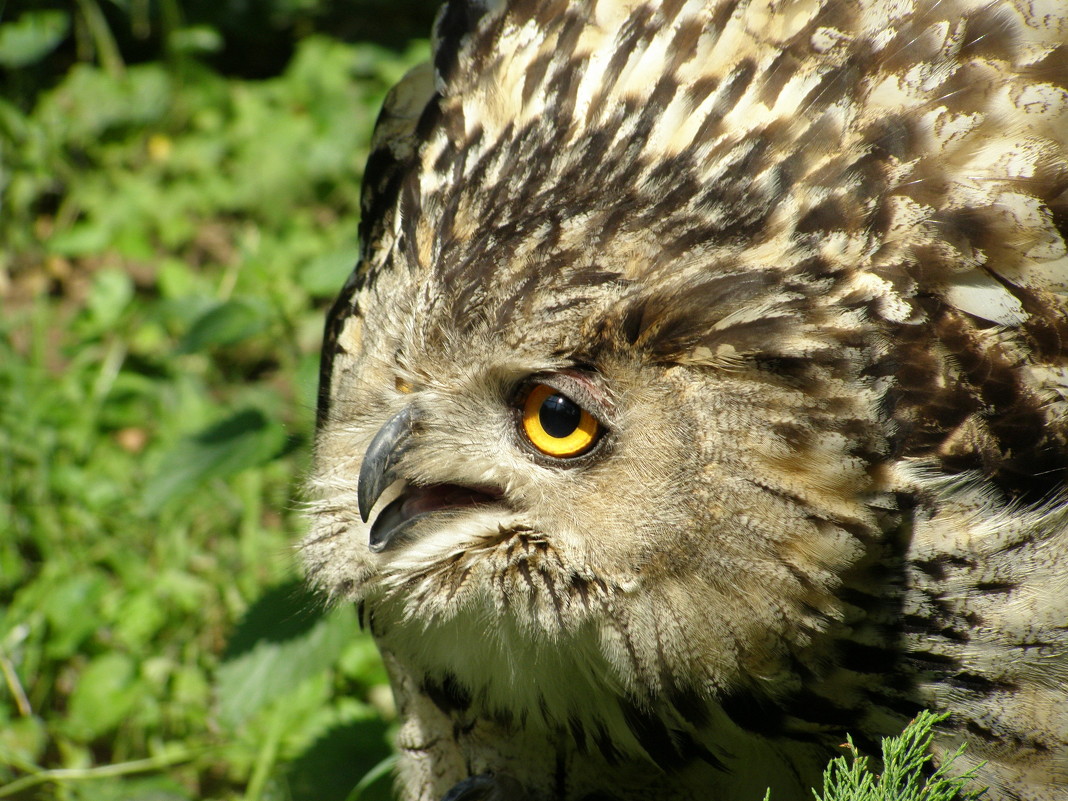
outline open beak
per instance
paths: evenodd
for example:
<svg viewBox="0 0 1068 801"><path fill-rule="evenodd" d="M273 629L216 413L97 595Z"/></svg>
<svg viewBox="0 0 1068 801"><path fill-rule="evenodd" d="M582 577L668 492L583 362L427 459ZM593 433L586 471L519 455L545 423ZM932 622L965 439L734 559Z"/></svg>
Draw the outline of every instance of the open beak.
<svg viewBox="0 0 1068 801"><path fill-rule="evenodd" d="M404 491L377 514L369 532L369 548L376 553L403 542L416 523L432 514L446 510L459 510L495 502L503 496L500 490L487 487L474 487L445 483L418 485L406 483ZM366 452L360 471L357 492L358 504L361 518L367 522L376 503L388 487L400 478L395 469L409 448L411 437L419 419L419 413L410 406L390 419L373 438Z"/></svg>

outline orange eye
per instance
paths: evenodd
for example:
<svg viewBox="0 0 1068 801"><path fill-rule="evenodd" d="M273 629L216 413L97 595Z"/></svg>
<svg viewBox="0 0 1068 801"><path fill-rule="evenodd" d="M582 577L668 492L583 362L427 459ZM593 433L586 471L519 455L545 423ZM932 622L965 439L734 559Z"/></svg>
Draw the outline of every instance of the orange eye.
<svg viewBox="0 0 1068 801"><path fill-rule="evenodd" d="M596 443L601 426L593 416L569 398L554 388L544 384L535 384L529 391L522 403L522 429L535 448L547 455L559 458L575 457L587 452Z"/></svg>

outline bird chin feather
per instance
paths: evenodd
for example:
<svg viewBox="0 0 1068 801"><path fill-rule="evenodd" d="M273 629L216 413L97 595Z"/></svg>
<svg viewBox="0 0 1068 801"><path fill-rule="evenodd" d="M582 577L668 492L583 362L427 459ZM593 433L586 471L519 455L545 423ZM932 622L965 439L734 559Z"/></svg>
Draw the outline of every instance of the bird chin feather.
<svg viewBox="0 0 1068 801"><path fill-rule="evenodd" d="M648 695L648 689L634 686L634 670L619 632L612 629L609 607L638 588L612 585L596 576L570 573L562 556L518 514L491 507L457 514L400 548L382 555L377 574L364 588L369 607L374 610L373 630L381 647L409 669L433 678L448 676L486 716L515 717L547 729L569 725L572 721L610 733L618 748L630 744L642 754L614 699Z"/></svg>
<svg viewBox="0 0 1068 801"><path fill-rule="evenodd" d="M483 508L440 513L425 521L425 529L399 548L382 555L372 594L401 609L397 623L423 631L461 617L477 617L479 637L489 636L486 630L509 624L540 643L551 642L583 627L602 602L578 604L570 591L576 578L564 575L563 561L545 537L539 534L520 514L495 505ZM578 578L599 587L606 586L591 576Z"/></svg>

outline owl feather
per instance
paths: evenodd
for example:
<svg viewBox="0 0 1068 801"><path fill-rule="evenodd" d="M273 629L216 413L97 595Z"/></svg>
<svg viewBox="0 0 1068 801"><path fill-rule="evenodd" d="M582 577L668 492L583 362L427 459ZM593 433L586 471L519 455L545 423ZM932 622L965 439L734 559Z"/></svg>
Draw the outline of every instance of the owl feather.
<svg viewBox="0 0 1068 801"><path fill-rule="evenodd" d="M948 714L932 747L935 762L968 745L953 769L975 768L991 800L1052 801L1068 797L1068 8L1065 0L520 0L447 2L436 21L433 58L394 88L379 120L365 178L361 261L329 314L323 352L310 533L300 548L311 582L333 601L354 601L381 649L399 706L399 794L407 801L503 798L533 801L759 799L769 785L776 801L806 798L848 731L867 752L924 708ZM561 455L538 440L568 441L587 431L583 449ZM555 439L554 425L586 420Z"/></svg>

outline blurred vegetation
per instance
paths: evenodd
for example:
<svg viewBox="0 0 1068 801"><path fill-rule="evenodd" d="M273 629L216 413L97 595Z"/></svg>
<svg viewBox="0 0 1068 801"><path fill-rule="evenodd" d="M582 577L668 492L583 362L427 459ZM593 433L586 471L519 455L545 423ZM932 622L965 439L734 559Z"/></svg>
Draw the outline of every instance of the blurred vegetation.
<svg viewBox="0 0 1068 801"><path fill-rule="evenodd" d="M425 37L435 9L425 0L86 0L5 4L0 0L0 798L177 801L181 799L386 799L390 692L373 648L346 608L328 614L300 588L293 548L302 533L298 487L309 458L322 314L354 263L360 177L373 121L386 89L426 53Z"/></svg>

